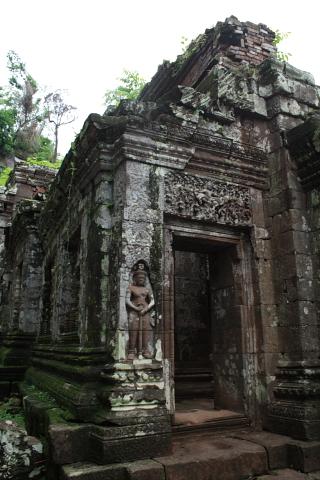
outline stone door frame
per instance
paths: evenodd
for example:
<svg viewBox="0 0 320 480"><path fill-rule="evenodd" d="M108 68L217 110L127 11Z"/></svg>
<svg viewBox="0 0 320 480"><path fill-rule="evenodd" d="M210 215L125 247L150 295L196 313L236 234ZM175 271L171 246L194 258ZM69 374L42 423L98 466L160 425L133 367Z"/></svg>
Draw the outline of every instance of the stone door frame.
<svg viewBox="0 0 320 480"><path fill-rule="evenodd" d="M163 336L162 340L165 360L167 369L167 407L170 414L174 414L175 408L174 359L174 303L175 299L174 284L174 239L178 237L182 239L202 240L216 244L221 243L235 247L235 261L240 262L242 278L246 280L247 287L243 289L245 305L241 306L242 351L243 359L244 384L243 388L245 413L254 426L261 422L261 416L259 412L259 408L257 379L262 370L259 365L258 344L259 317L255 312L253 296L253 264L249 229L241 229L216 225L200 224L194 221L182 221L169 217L164 224L164 263L163 302Z"/></svg>

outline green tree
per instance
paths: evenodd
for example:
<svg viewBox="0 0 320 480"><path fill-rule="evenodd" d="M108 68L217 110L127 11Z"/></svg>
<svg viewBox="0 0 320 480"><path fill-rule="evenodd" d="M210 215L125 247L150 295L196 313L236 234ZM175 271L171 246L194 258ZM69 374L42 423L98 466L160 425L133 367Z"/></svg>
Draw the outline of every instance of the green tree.
<svg viewBox="0 0 320 480"><path fill-rule="evenodd" d="M0 104L1 114L3 119L7 118L8 122L6 131L10 131L10 137L12 140L12 148L17 154L23 158L36 151L39 145L39 138L44 125L43 111L41 109L41 98L37 95L38 91L38 85L32 76L27 72L26 67L15 51L9 51L7 55L7 66L10 75L9 80L9 85L5 88L1 88L0 93Z"/></svg>
<svg viewBox="0 0 320 480"><path fill-rule="evenodd" d="M134 71L124 70L122 75L119 80L120 82L119 86L112 90L107 90L105 94L105 104L108 106L117 106L121 100L133 100L137 99L145 84L145 80L140 76L138 72Z"/></svg>
<svg viewBox="0 0 320 480"><path fill-rule="evenodd" d="M8 108L1 108L1 100L0 103L0 158L12 154L14 151L14 139L15 133L14 129L15 121L15 113L12 109Z"/></svg>

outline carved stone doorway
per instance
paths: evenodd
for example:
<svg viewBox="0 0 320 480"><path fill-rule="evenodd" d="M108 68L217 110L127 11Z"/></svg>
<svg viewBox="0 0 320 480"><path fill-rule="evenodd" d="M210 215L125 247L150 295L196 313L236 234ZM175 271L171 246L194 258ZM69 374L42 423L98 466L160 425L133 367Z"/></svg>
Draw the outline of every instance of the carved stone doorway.
<svg viewBox="0 0 320 480"><path fill-rule="evenodd" d="M188 418L187 412L201 411L205 422L221 419L221 415L245 419L250 413L250 400L247 395L249 377L244 378L244 371L246 367L245 323L248 319L247 308L248 301L244 299L250 288L251 282L247 259L241 257L241 234L228 234L216 232L196 231L192 228L172 227L166 231L170 246L167 250L166 267L170 280L165 290L166 322L169 329L171 341L167 342L167 350L170 355L172 388L171 413L180 418ZM191 415L191 423L195 422Z"/></svg>

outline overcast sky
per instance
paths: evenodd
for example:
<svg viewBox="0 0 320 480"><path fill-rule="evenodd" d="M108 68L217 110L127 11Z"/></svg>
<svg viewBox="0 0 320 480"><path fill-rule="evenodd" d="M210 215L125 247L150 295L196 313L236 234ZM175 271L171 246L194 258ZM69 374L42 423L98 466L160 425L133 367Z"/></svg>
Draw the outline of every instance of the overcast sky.
<svg viewBox="0 0 320 480"><path fill-rule="evenodd" d="M314 74L316 83L320 84L319 27L320 0L306 0L295 3L291 0L163 0L159 1L151 0L2 0L0 12L0 84L4 84L6 71L6 53L10 50L15 50L27 65L27 69L40 84L52 89L66 89L69 93L69 102L78 107L78 120L70 127L66 127L61 133L60 153L66 153L74 136L80 129L87 115L92 112L103 113L103 98L105 90L116 86L123 69L136 70L148 81L164 58L172 61L181 51L181 38L186 37L190 40L211 26L231 15L237 16L239 20L265 24L282 32L291 32L289 38L281 44L281 50L291 53L290 63Z"/></svg>

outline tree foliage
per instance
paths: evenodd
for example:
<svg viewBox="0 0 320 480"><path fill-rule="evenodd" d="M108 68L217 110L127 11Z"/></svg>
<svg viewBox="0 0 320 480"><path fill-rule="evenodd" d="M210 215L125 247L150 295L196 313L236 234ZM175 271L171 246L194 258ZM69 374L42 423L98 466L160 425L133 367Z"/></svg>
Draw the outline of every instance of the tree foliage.
<svg viewBox="0 0 320 480"><path fill-rule="evenodd" d="M105 94L105 104L108 106L117 106L121 100L133 100L137 99L145 84L145 80L140 76L138 72L134 71L124 70L122 75L119 79L120 83L115 89L111 90L107 90Z"/></svg>
<svg viewBox="0 0 320 480"><path fill-rule="evenodd" d="M25 65L17 54L13 51L9 51L7 57L7 67L10 75L9 80L9 85L5 88L1 88L0 97L1 114L3 118L8 120L7 129L3 128L9 133L8 142L3 151L8 153L13 150L24 159L29 154L35 152L38 147L38 137L40 136L43 126L43 113L41 110L41 98L37 95L38 91L38 84L28 72Z"/></svg>
<svg viewBox="0 0 320 480"><path fill-rule="evenodd" d="M5 156L13 153L14 149L14 139L15 133L14 129L15 121L15 113L12 109L4 107L4 108L0 108L0 153L0 157L5 157ZM1 99L0 101L0 107L1 107Z"/></svg>
<svg viewBox="0 0 320 480"><path fill-rule="evenodd" d="M9 74L8 86L0 87L0 158L12 154L24 159L31 158L39 158L43 161L56 161L58 150L58 135L60 127L74 120L74 115L71 119L70 113L76 108L65 103L61 91L57 91L45 94L41 92L36 81L28 72L25 64L14 51L9 51L7 55L7 66ZM42 133L48 130L48 125L54 125L53 131L54 143Z"/></svg>
<svg viewBox="0 0 320 480"><path fill-rule="evenodd" d="M288 62L289 58L291 55L291 53L285 52L278 50L278 46L282 41L286 39L290 36L291 32L281 32L277 29L275 32L275 37L273 41L273 43L277 48L276 56L278 60L285 62Z"/></svg>

